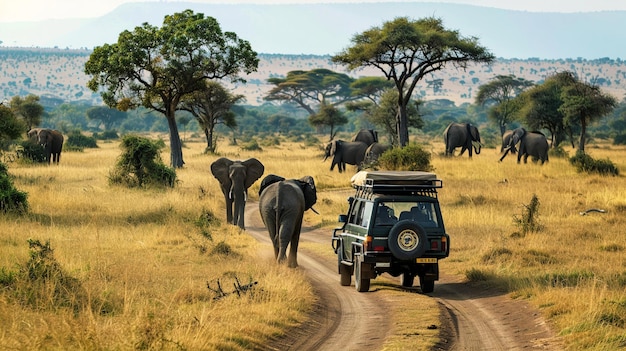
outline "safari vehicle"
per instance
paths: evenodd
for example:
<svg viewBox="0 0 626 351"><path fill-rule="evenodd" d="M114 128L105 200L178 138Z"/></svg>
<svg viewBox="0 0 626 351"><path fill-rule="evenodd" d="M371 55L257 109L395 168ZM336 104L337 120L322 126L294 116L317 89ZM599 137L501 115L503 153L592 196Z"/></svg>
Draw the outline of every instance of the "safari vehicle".
<svg viewBox="0 0 626 351"><path fill-rule="evenodd" d="M348 198L349 206L348 213L339 215L339 222L343 223L342 227L334 229L332 240L332 246L338 258L338 269L341 285L348 287L354 274L356 291L365 292L369 290L370 280L385 272L395 277L402 275L401 284L405 287L413 286L415 276L419 277L420 286L423 293L433 292L435 281L439 279L439 260L448 257L450 239L445 230L436 190L442 187L442 182L433 173L412 171L360 171L351 179L352 185L356 190L356 194Z"/></svg>

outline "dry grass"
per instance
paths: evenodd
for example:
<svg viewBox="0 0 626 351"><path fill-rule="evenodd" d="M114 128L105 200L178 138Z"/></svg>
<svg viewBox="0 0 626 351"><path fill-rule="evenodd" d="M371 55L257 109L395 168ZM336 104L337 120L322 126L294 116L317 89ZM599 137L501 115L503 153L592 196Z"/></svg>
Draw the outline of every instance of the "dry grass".
<svg viewBox="0 0 626 351"><path fill-rule="evenodd" d="M120 151L116 143L101 143L99 149L76 153L65 152L58 167L9 164L17 188L29 193L30 214L24 217L0 217L0 268L12 272L29 260L28 239L50 240L57 263L83 285L83 307L76 311L40 304L37 309L16 299L6 288L0 296L0 345L18 349L216 349L241 350L254 348L303 319L315 298L300 271L278 266L262 252L271 250L230 226L206 220L214 217L224 219L222 194L208 167L217 156L202 154L203 141L188 141L184 150L185 168L176 172L180 182L174 190L155 191L130 190L107 185L107 175ZM437 140L426 148L433 151L434 170L444 182L440 198L452 249L450 257L442 262L441 271L447 274L459 274L507 287L515 298L525 298L538 307L562 335L570 350L607 350L626 346L626 178L579 174L563 159L552 158L547 165L517 165L511 156L499 164L496 150L487 149L470 161L466 157L447 159L440 156L443 146ZM322 150L295 143L285 143L249 153L220 141L220 155L239 160L255 156L266 165L266 174L275 173L289 178L312 174L318 187L318 215L307 212L304 219L316 226L331 229L337 225L337 215L346 210L352 168L345 174L329 171L330 162L322 163ZM539 218L543 230L521 235L514 221L535 193L540 201ZM591 147L587 151L595 158L609 158L626 173L626 151L623 147ZM214 289L219 279L225 291L231 291L236 277L243 283L258 281L252 291L239 297L234 293L216 301L206 282ZM410 313L400 316L393 339L386 349L402 350L402 339L415 333ZM433 298L389 290L388 297L416 300L422 308L437 309ZM330 240L327 249L313 244L301 247L332 259ZM578 214L589 208L603 208L607 213ZM259 182L250 189L250 196L256 200ZM384 288L386 282L373 281ZM169 159L166 149L162 158Z"/></svg>

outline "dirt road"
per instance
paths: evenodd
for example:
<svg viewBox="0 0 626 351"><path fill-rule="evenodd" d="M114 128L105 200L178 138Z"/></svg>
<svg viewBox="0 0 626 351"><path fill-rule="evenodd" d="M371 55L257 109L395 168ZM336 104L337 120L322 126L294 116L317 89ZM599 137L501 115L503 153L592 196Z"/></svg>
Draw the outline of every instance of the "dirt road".
<svg viewBox="0 0 626 351"><path fill-rule="evenodd" d="M503 292L472 285L455 276L443 275L436 285L435 292L430 295L437 299L441 307L442 322L441 329L442 341L436 348L442 350L562 350L558 340L537 311L524 301L513 300ZM335 261L322 260L308 252L300 250L298 257L300 269L304 269L319 299L316 304L309 320L286 337L277 340L268 346L269 350L381 350L385 339L391 331L393 320L389 316L388 301L383 293L360 293L340 285ZM261 242L271 245L258 211L258 204L250 202L246 207L246 231ZM314 230L304 227L301 242L308 241L330 245L330 234L328 230Z"/></svg>

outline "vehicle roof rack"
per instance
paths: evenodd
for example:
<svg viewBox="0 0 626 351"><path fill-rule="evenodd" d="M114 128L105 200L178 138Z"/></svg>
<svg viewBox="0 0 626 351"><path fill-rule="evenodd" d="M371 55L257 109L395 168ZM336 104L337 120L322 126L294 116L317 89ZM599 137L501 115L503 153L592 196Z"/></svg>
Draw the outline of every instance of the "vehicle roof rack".
<svg viewBox="0 0 626 351"><path fill-rule="evenodd" d="M351 181L354 188L363 195L370 194L407 194L437 197L437 193L436 189L442 188L442 181L438 179L434 173L417 171L360 171L352 177Z"/></svg>

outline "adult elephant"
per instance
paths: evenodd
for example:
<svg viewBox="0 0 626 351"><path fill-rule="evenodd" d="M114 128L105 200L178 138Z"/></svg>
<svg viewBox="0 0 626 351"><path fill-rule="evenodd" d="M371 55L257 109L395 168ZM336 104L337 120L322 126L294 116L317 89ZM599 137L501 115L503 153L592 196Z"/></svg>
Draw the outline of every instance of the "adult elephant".
<svg viewBox="0 0 626 351"><path fill-rule="evenodd" d="M457 147L461 147L461 151L459 155L460 157L467 149L469 154L469 158L472 158L472 149L477 155L480 154L482 144L481 143L480 134L477 127L469 123L456 123L454 122L449 124L444 131L445 153L446 156L454 156L454 151Z"/></svg>
<svg viewBox="0 0 626 351"><path fill-rule="evenodd" d="M502 136L502 143L500 152L502 153L503 152L508 149L511 153L511 154L515 154L517 152L516 145L509 146L511 139L513 135L513 131L511 130L506 130Z"/></svg>
<svg viewBox="0 0 626 351"><path fill-rule="evenodd" d="M244 218L245 206L247 199L247 191L250 186L263 175L264 170L264 166L260 161L255 158L251 158L244 161L233 161L227 158L223 157L218 159L211 164L211 171L214 176L219 182L225 198L227 222L240 227L241 229L245 229Z"/></svg>
<svg viewBox="0 0 626 351"><path fill-rule="evenodd" d="M333 157L330 169L332 171L337 164L340 173L344 171L346 163L357 166L359 169L365 157L365 155L368 145L362 142L346 142L342 140L334 140L326 145L324 161L329 157Z"/></svg>
<svg viewBox="0 0 626 351"><path fill-rule="evenodd" d="M276 175L268 175L261 183L259 203L259 208L262 219L267 229L274 248L275 258L279 264L287 261L288 267L294 268L298 266L297 259L297 252L301 230L304 212L312 208L317 199L314 179L310 176L306 176L299 179L286 179ZM289 253L286 252L289 245Z"/></svg>
<svg viewBox="0 0 626 351"><path fill-rule="evenodd" d="M376 142L372 144L366 149L366 151L364 161L364 163L372 163L378 160L379 156L383 154L383 153L391 148L391 146L390 145L386 145Z"/></svg>
<svg viewBox="0 0 626 351"><path fill-rule="evenodd" d="M507 155L510 150L513 153L518 142L519 143L517 163L520 163L522 157L524 157L524 163L527 163L527 157L532 156L535 160L540 160L542 165L548 161L548 153L549 147L547 139L543 133L537 131L527 132L524 128L520 127L512 131L511 139L505 149L505 153L500 159L501 162Z"/></svg>
<svg viewBox="0 0 626 351"><path fill-rule="evenodd" d="M350 141L354 142L358 141L366 143L369 146L373 144L374 143L378 142L378 132L372 129L360 129L353 137Z"/></svg>
<svg viewBox="0 0 626 351"><path fill-rule="evenodd" d="M52 162L53 163L59 164L64 140L62 133L56 130L45 128L33 128L28 133L29 138L34 139L36 134L36 139L38 144L44 148L45 157L49 164Z"/></svg>

